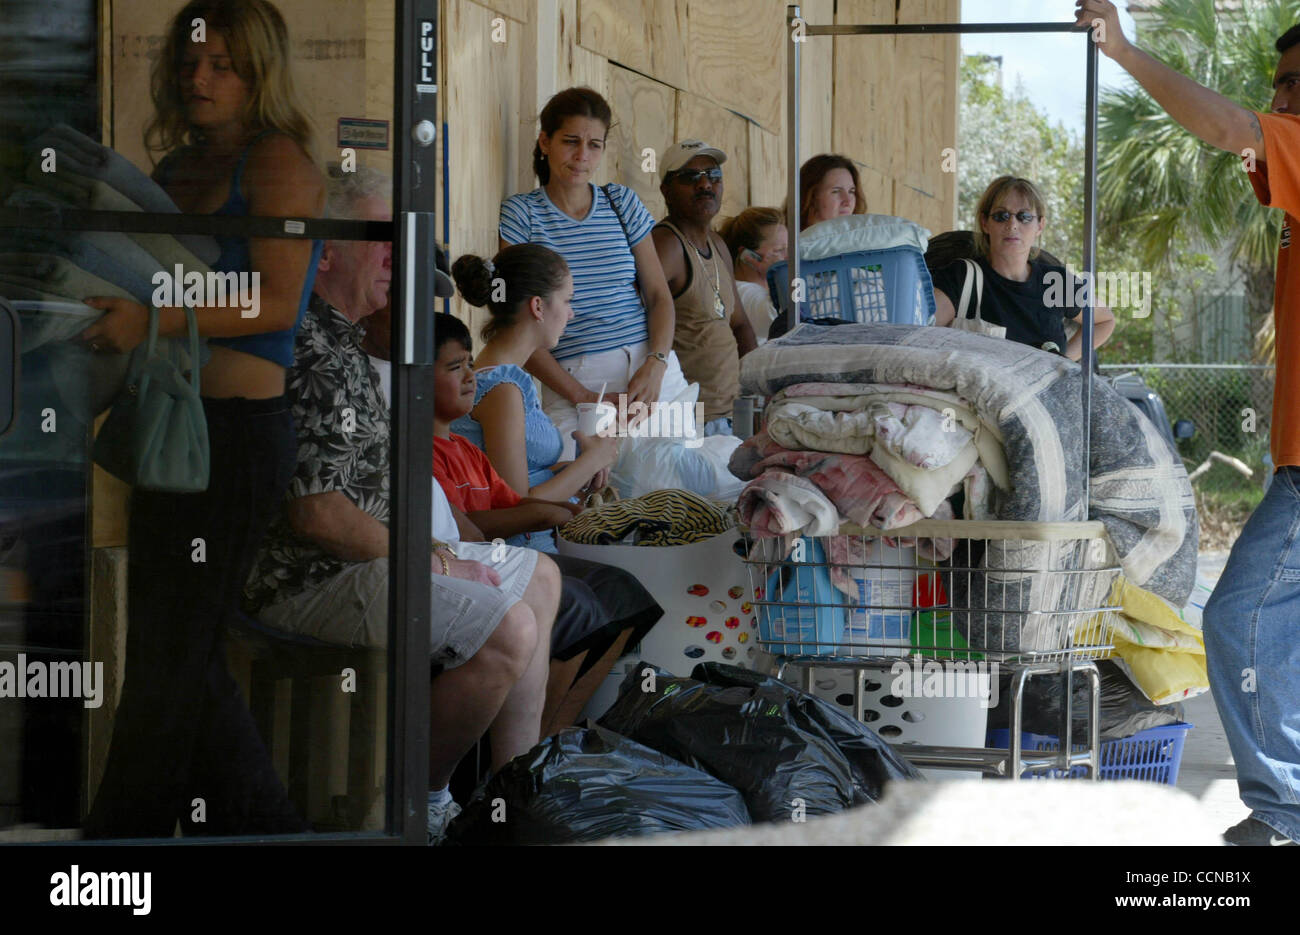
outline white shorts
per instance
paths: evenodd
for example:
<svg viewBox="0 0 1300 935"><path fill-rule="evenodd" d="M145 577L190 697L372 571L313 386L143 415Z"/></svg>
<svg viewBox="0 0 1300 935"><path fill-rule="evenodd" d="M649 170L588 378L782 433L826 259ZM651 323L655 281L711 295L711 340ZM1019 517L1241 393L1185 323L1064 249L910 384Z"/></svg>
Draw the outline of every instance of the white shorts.
<svg viewBox="0 0 1300 935"><path fill-rule="evenodd" d="M607 397L626 392L631 379L644 362L648 354L648 342L642 342L611 350L586 354L557 362L587 390L599 393L603 384ZM546 414L557 427L564 445L560 460L573 460L576 456L576 444L571 434L579 426L576 405L542 385L542 405ZM674 351L668 354L667 368L661 386L659 401L668 402L675 400L690 387ZM612 403L617 406L617 399L608 399Z"/></svg>

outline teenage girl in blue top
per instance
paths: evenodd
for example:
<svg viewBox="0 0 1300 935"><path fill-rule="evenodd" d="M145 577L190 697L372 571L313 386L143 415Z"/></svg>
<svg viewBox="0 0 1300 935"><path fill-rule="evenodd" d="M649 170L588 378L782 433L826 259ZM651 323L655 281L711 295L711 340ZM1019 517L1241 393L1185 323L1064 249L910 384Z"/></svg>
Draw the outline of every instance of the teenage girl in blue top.
<svg viewBox="0 0 1300 935"><path fill-rule="evenodd" d="M603 487L618 453L618 439L612 436L589 436L574 432L580 453L572 461L561 461L562 436L543 410L531 377L522 368L537 352L553 348L572 319L573 278L563 258L547 248L532 243L506 247L490 262L471 254L458 258L452 270L461 294L470 304L488 309L492 315L482 333L486 343L475 359L476 393L472 412L452 423L451 429L484 450L496 471L519 496L561 501ZM548 535L531 535L524 544L547 551L555 551ZM494 279L504 285L504 297L494 302Z"/></svg>
<svg viewBox="0 0 1300 935"><path fill-rule="evenodd" d="M259 544L287 488L295 465L295 432L284 391L295 331L310 293L321 245L302 240L224 237L215 270L254 273L261 294L257 316L245 318L238 307L196 307L199 332L208 338L212 357L199 373L211 449L209 488L199 494L133 493L128 537L129 627L124 688L105 774L84 830L87 837L170 836L179 818L185 831L217 835L303 831L224 661L223 629L234 615ZM175 15L151 80L156 113L145 135L150 151L167 153L153 175L185 214L320 217L325 181L308 155L309 129L290 82L288 33L280 13L266 0L194 0ZM133 301L105 297L88 303L107 312L82 335L94 350L129 352L147 337L148 311ZM159 335L179 337L189 333L183 308L161 308ZM195 797L205 801L205 823L190 824ZM193 41L198 18L205 24L205 42Z"/></svg>

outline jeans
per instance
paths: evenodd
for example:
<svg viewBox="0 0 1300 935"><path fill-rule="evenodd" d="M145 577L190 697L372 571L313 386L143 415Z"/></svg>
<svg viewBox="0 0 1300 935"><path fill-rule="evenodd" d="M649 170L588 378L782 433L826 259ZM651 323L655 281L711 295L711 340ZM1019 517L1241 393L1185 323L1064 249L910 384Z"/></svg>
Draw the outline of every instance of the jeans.
<svg viewBox="0 0 1300 935"><path fill-rule="evenodd" d="M1204 633L1211 688L1235 759L1241 800L1252 809L1253 817L1293 840L1300 839L1300 468L1286 466L1277 472L1264 498L1243 529L1204 612Z"/></svg>
<svg viewBox="0 0 1300 935"><path fill-rule="evenodd" d="M129 534L128 584L129 618L125 680L104 777L84 830L86 837L170 836L179 818L187 834L293 833L306 829L290 803L236 683L225 668L224 627L233 618L261 542L284 496L296 465L295 429L286 399L270 399L204 399L211 449L210 484L203 494L178 494L138 491L132 497ZM193 801L203 799L207 821L192 823ZM194 560L200 537L205 561Z"/></svg>

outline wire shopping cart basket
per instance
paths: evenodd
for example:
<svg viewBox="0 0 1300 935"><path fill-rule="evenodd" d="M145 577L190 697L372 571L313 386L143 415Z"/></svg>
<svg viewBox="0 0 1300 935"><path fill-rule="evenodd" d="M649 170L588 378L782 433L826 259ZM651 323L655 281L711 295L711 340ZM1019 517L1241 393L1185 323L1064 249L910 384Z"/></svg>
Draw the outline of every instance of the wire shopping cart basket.
<svg viewBox="0 0 1300 935"><path fill-rule="evenodd" d="M924 665L927 675L938 673L951 689L953 678L998 678L1003 670L1010 673L1011 746L1005 751L984 750L982 742L963 748L910 745L902 751L918 765L979 770L1018 778L1024 769L1091 765L1096 778L1099 684L1093 660L1109 655L1113 648L1107 640L1117 607L1109 600L1120 568L1101 522L1031 522L926 520L890 532L844 524L834 536L754 540L747 558L757 615L759 647L772 655L780 678L790 665L803 668L811 692L818 669L850 669L855 672L852 705L855 716L866 721L868 671ZM1080 753L1026 754L1019 745L1024 683L1030 677L1077 674L1092 683L1090 744Z"/></svg>

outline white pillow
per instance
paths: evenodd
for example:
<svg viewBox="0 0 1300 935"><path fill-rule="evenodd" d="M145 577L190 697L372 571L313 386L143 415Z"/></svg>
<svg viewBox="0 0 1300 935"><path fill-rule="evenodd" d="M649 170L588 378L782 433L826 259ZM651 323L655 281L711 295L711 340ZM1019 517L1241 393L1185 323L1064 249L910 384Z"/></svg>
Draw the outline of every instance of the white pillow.
<svg viewBox="0 0 1300 935"><path fill-rule="evenodd" d="M868 214L840 216L811 226L799 234L799 249L802 260L814 260L859 251L881 250L902 246L911 246L923 253L927 249L930 231L912 221L895 216Z"/></svg>

